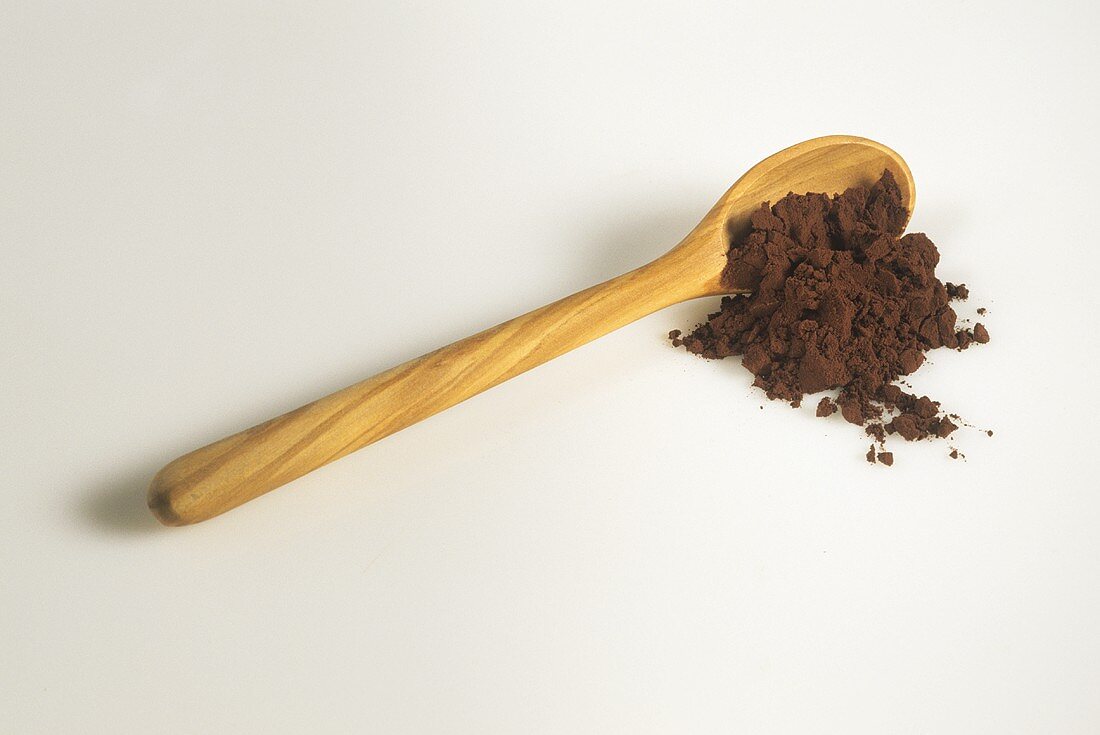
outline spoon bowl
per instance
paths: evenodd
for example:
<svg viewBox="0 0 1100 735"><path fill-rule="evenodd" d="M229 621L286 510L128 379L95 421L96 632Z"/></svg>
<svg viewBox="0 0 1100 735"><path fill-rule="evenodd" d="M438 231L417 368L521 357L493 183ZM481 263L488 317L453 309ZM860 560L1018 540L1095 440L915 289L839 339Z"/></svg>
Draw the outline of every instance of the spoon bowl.
<svg viewBox="0 0 1100 735"><path fill-rule="evenodd" d="M827 136L800 143L766 158L744 174L675 248L647 265L381 373L259 425L196 450L169 463L153 479L148 492L148 506L165 525L184 525L212 518L367 445L396 432L607 333L674 303L717 294L745 293L720 282L731 244L748 231L750 214L766 201L774 202L790 192L835 194L852 186L873 184L887 169L894 173L907 211L912 212L915 190L912 175L904 160L888 147L867 139L850 136Z"/></svg>
<svg viewBox="0 0 1100 735"><path fill-rule="evenodd" d="M774 203L788 193L802 194L811 193L837 194L853 186L872 186L887 169L893 174L899 186L903 203L911 216L915 202L915 186L911 171L900 155L884 145L862 137L835 135L811 139L778 152L759 162L739 178L681 243L663 257L691 270L695 279L685 277L685 285L692 284L697 292L688 298L746 292L721 284L721 277L731 244L745 236L750 228L750 216L764 202Z"/></svg>

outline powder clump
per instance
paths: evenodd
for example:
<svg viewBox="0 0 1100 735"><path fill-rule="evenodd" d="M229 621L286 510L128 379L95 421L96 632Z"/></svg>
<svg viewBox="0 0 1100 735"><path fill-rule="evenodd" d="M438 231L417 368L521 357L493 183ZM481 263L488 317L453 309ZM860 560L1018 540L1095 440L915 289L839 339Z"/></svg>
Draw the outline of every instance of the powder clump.
<svg viewBox="0 0 1100 735"><path fill-rule="evenodd" d="M748 295L723 297L718 311L689 333L671 332L672 343L709 359L741 356L742 365L756 376L753 384L772 398L799 405L805 395L839 388L835 401L825 397L817 404L816 415L824 418L838 411L847 422L863 426L881 443L887 433L909 440L948 436L958 427L939 411L939 403L904 391L893 382L919 368L929 350L944 347L960 350L989 340L988 330L980 323L971 330L956 328L957 316L949 301L969 297L967 285L941 282L935 275L940 253L924 233L902 234L908 215L896 180L888 170L873 187L853 187L836 196L788 194L773 205L764 202L751 216L751 231L732 245L721 280L727 288L752 291ZM892 465L893 453L883 452L877 461ZM872 463L877 459L873 450L866 457Z"/></svg>

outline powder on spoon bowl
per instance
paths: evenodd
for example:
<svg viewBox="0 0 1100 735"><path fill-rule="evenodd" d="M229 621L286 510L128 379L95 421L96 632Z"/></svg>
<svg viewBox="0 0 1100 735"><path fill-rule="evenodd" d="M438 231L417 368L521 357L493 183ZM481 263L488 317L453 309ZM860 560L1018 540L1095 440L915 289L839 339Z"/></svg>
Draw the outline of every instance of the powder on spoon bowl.
<svg viewBox="0 0 1100 735"><path fill-rule="evenodd" d="M871 188L853 187L832 198L824 194L787 195L772 206L766 202L752 214L749 235L731 246L722 280L727 287L752 289L751 295L723 297L719 310L688 334L670 333L673 344L712 360L740 354L743 366L755 375L754 385L764 390L768 397L799 405L805 395L839 388L837 399L822 398L815 413L823 418L839 410L845 420L861 426L882 445L888 433L909 440L949 436L958 426L942 413L938 402L903 391L894 381L919 369L928 350L944 347L960 349L990 340L984 325L959 330L950 300L968 298L966 285L940 282L934 273L940 256L932 241L922 233L901 234L908 216L894 177L887 170ZM892 453L879 454L882 464L892 465Z"/></svg>

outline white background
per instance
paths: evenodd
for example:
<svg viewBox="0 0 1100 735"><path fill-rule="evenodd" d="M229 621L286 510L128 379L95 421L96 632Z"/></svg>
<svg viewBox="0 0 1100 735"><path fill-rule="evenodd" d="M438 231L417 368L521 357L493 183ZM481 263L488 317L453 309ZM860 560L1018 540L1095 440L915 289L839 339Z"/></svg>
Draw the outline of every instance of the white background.
<svg viewBox="0 0 1100 735"><path fill-rule="evenodd" d="M1098 113L1095 3L462 3L5 3L0 26L0 719L6 732L706 733L1095 733L1100 731L1100 497L1095 425ZM937 351L912 383L995 436L959 431L965 462L948 459L946 442L895 446L895 468L866 465L858 428L764 401L736 361L709 363L668 347L666 332L695 324L715 302L691 302L654 315L216 520L180 530L157 527L144 506L144 486L157 468L175 456L387 367L650 260L678 241L745 168L780 148L828 132L867 135L895 148L911 163L919 195L911 229L928 231L942 250L941 276L973 287L962 317L985 305L992 343L965 352Z"/></svg>

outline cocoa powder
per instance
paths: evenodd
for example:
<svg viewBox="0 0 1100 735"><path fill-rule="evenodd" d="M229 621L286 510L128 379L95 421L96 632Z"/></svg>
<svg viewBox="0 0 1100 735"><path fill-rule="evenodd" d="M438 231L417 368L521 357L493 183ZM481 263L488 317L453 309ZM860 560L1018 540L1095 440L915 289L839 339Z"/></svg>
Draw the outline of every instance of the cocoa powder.
<svg viewBox="0 0 1100 735"><path fill-rule="evenodd" d="M987 329L980 322L971 329L960 329L950 300L967 298L970 292L964 284L942 283L935 275L940 253L924 233L901 234L908 217L894 176L887 170L873 187L853 187L832 198L824 194L788 195L772 205L766 202L752 214L749 234L731 246L721 281L731 289L751 289L750 295L723 297L719 310L685 336L678 329L669 334L672 343L711 360L741 355L743 366L755 375L754 384L771 398L799 406L805 395L838 388L836 399L822 398L815 411L820 418L839 411L846 421L861 426L881 447L888 434L912 441L931 437L946 438L958 428L931 398L908 393L893 382L921 367L927 351L943 347L961 349L990 340ZM867 461L893 464L892 452L875 453L872 445Z"/></svg>

